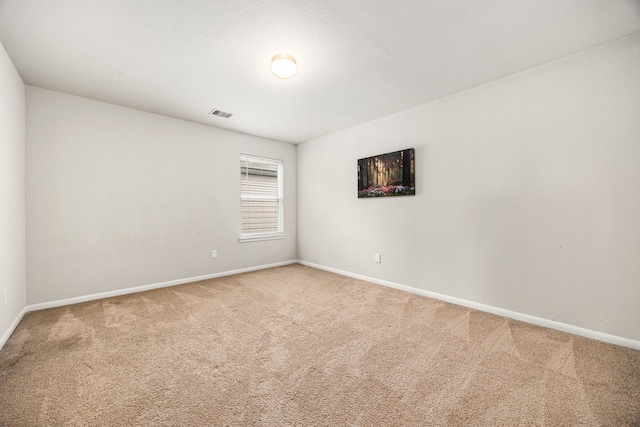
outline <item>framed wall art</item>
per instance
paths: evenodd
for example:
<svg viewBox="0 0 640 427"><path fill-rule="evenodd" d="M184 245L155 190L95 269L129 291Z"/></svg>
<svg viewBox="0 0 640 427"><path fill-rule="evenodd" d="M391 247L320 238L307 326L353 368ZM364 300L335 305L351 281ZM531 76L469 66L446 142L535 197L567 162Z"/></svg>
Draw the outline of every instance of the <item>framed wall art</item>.
<svg viewBox="0 0 640 427"><path fill-rule="evenodd" d="M360 159L357 160L358 183L358 198L363 198L397 196L415 195L415 157L413 148L407 149Z"/></svg>

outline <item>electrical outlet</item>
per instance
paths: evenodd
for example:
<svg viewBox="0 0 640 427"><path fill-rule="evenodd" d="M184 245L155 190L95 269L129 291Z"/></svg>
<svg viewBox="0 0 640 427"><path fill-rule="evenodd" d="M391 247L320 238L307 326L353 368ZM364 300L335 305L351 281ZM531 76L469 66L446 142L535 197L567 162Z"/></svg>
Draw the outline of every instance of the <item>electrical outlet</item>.
<svg viewBox="0 0 640 427"><path fill-rule="evenodd" d="M381 263L381 254L377 253L374 255L374 259L375 263Z"/></svg>
<svg viewBox="0 0 640 427"><path fill-rule="evenodd" d="M8 298L8 288L5 288L3 292L3 304L4 306L7 302Z"/></svg>
<svg viewBox="0 0 640 427"><path fill-rule="evenodd" d="M218 255L217 254L217 250L212 250L211 253L211 257L212 259L216 259Z"/></svg>

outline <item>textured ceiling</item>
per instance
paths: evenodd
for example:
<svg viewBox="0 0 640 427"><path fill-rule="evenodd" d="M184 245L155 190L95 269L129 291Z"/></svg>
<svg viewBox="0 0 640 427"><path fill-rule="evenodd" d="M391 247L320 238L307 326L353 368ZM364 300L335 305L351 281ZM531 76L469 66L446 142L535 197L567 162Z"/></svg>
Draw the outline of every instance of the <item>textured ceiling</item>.
<svg viewBox="0 0 640 427"><path fill-rule="evenodd" d="M269 0L109 0L0 0L0 40L26 83L32 85L169 116L289 142L301 142L464 90L640 31L640 0ZM277 79L269 70L270 57L278 53L289 53L297 59L300 72L290 80ZM235 114L228 119L207 115L214 108Z"/></svg>

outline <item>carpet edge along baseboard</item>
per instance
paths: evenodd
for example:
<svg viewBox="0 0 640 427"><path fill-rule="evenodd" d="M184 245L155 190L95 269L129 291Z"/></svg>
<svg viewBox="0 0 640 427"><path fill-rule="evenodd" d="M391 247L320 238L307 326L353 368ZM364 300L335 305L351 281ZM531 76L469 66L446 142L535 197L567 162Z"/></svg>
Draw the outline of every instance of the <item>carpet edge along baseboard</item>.
<svg viewBox="0 0 640 427"><path fill-rule="evenodd" d="M470 301L413 287L350 272L300 260L288 260L288 261L234 270L140 286L42 303L32 304L24 307L9 327L0 340L0 349L2 349L26 313L30 312L129 294L227 276L293 264L299 264L380 285L466 307L528 323L577 335L603 342L633 349L640 350L640 341L609 334L560 322Z"/></svg>

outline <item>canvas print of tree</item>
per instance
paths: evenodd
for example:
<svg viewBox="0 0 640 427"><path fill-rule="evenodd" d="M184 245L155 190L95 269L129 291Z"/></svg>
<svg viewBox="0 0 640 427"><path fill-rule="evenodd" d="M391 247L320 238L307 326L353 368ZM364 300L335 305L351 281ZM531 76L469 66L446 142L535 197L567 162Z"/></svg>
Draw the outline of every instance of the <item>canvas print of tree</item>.
<svg viewBox="0 0 640 427"><path fill-rule="evenodd" d="M414 148L403 150L361 159L358 160L358 197L363 198L410 195L415 195L415 171Z"/></svg>

